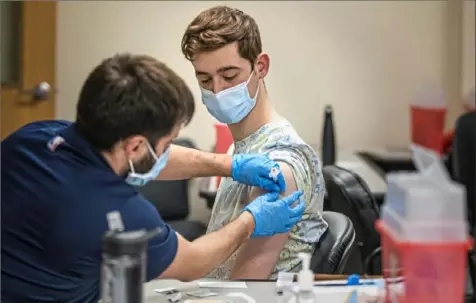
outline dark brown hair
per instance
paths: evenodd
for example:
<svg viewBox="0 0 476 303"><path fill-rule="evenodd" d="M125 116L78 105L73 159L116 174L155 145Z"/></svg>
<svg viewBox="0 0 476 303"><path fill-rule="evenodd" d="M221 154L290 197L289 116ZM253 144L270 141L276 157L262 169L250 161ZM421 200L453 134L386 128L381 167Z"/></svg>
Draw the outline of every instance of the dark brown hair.
<svg viewBox="0 0 476 303"><path fill-rule="evenodd" d="M186 83L173 71L164 64L149 56L143 55L118 54L103 61L90 73L82 87L77 105L76 125L78 129L94 147L100 150L110 150L118 141L134 135L143 135L154 144L162 137L168 135L178 123L187 124L192 118L194 111L194 98Z"/></svg>
<svg viewBox="0 0 476 303"><path fill-rule="evenodd" d="M212 51L216 50L226 45L234 42L238 43L239 52L242 58L246 59L253 65L257 57L262 51L262 44L258 26L254 19L240 10L224 6L217 6L200 13L188 26L182 40L182 51L184 55L188 60L193 61L198 53Z"/></svg>

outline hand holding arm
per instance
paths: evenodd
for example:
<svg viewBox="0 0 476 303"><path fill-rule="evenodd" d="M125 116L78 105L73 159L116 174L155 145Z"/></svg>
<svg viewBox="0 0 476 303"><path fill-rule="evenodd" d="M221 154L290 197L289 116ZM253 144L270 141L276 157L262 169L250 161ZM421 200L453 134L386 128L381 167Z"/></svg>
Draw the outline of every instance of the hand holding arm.
<svg viewBox="0 0 476 303"><path fill-rule="evenodd" d="M266 194L259 197L249 204L244 212L235 220L217 231L206 235L198 239L193 242L189 242L178 234L178 246L175 258L171 265L160 275L160 278L170 278L188 281L200 278L208 273L231 256L232 253L243 243L251 237L255 237L271 235L288 232L296 222L300 220L304 210L303 202L299 202L298 206L291 208L291 206L301 196L302 192L297 192L281 200L277 200L279 194L275 193Z"/></svg>

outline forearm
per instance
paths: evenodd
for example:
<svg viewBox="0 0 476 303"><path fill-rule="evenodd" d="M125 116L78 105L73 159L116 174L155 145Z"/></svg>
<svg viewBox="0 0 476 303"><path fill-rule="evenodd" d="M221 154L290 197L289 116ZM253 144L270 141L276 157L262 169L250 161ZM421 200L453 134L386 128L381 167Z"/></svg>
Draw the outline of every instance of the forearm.
<svg viewBox="0 0 476 303"><path fill-rule="evenodd" d="M281 234L269 237L255 238L249 240L241 246L237 255L230 277L231 280L242 279L268 279L272 272L274 267L278 260L280 253L283 248L285 243L288 238L288 233L284 234Z"/></svg>
<svg viewBox="0 0 476 303"><path fill-rule="evenodd" d="M238 218L217 231L206 235L192 242L193 250L196 254L195 263L197 267L195 269L197 277L202 277L210 272L219 265L226 261L244 242L248 240L253 232L255 225L253 216L248 212L243 212Z"/></svg>
<svg viewBox="0 0 476 303"><path fill-rule="evenodd" d="M158 180L179 180L199 177L220 176L227 177L231 176L232 160L231 155L210 153L190 148L188 148L176 145L171 145L170 148L171 148L168 161L166 166L159 176Z"/></svg>

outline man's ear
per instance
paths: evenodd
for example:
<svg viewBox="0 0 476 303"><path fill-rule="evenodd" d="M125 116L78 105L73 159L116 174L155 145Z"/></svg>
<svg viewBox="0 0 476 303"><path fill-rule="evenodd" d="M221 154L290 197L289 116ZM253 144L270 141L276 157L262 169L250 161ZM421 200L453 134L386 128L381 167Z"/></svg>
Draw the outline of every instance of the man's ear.
<svg viewBox="0 0 476 303"><path fill-rule="evenodd" d="M124 148L125 152L127 158L134 161L140 159L144 154L146 146L145 142L146 138L142 136L133 136L124 140L123 143Z"/></svg>
<svg viewBox="0 0 476 303"><path fill-rule="evenodd" d="M270 58L268 54L263 52L257 57L256 66L256 71L259 77L259 78L263 79L268 73L270 65Z"/></svg>

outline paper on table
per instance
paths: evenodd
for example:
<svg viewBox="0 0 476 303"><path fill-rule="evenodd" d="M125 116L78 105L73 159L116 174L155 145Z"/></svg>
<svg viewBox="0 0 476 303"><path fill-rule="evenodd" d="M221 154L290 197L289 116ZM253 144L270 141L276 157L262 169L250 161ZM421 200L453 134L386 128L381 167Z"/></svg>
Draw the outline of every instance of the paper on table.
<svg viewBox="0 0 476 303"><path fill-rule="evenodd" d="M204 288L226 288L243 289L247 288L247 286L245 282L231 282L213 281L199 281L198 283L199 287Z"/></svg>
<svg viewBox="0 0 476 303"><path fill-rule="evenodd" d="M255 301L253 298L246 294L237 292L232 292L234 293L229 293L228 292L227 297L236 297L241 298L247 302L248 303L256 303L256 299Z"/></svg>

